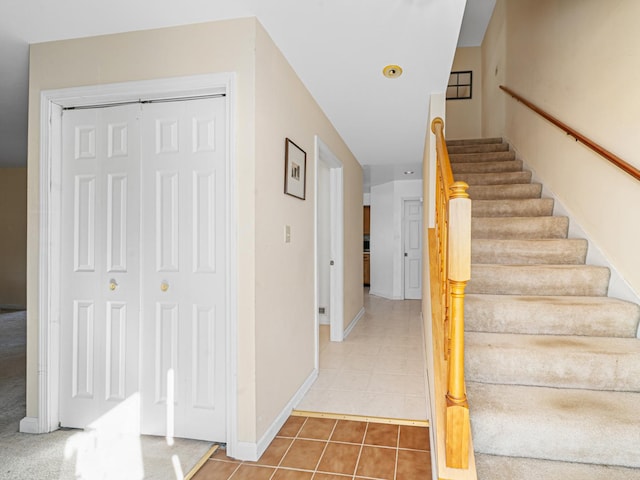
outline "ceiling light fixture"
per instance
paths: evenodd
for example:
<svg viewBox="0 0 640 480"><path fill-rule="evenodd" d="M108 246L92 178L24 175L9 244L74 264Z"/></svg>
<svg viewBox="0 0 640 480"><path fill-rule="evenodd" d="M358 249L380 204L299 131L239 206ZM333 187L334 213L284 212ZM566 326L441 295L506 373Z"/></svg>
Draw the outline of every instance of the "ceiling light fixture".
<svg viewBox="0 0 640 480"><path fill-rule="evenodd" d="M397 65L388 65L383 68L383 75L388 78L397 78L402 75L403 71L401 67Z"/></svg>
<svg viewBox="0 0 640 480"><path fill-rule="evenodd" d="M414 174L414 171L408 170L403 172L405 173L403 174L407 175L411 175Z"/></svg>

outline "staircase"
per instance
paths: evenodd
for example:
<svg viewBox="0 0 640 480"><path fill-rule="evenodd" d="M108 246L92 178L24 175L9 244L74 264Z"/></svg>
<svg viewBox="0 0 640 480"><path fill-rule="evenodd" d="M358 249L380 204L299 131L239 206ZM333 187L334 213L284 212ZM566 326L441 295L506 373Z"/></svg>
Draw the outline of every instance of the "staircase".
<svg viewBox="0 0 640 480"><path fill-rule="evenodd" d="M567 238L568 218L553 215L553 199L541 198L542 186L531 182L531 175L506 144L498 139L448 141L454 179L468 182L472 206L472 278L466 289L465 305L466 379L479 480L640 479L640 341L636 338L640 316L640 306L607 296L610 274L608 268L585 264L587 240Z"/></svg>

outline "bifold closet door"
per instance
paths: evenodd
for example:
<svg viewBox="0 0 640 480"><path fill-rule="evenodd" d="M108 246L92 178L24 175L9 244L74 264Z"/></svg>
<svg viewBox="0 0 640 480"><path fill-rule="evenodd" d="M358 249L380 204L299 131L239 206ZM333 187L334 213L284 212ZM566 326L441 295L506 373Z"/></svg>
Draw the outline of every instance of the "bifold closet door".
<svg viewBox="0 0 640 480"><path fill-rule="evenodd" d="M133 418L133 430L139 417L139 392L140 298L139 281L140 265L139 122L140 105L63 111L61 195L60 322L60 418L62 426L83 428L111 419Z"/></svg>
<svg viewBox="0 0 640 480"><path fill-rule="evenodd" d="M225 118L225 103L223 98L206 99L145 105L141 129L141 165L143 209L142 223L142 296L144 339L142 369L142 429L144 433L222 441L226 439L225 380L226 251Z"/></svg>
<svg viewBox="0 0 640 480"><path fill-rule="evenodd" d="M60 415L62 426L86 428L99 419L127 419L128 430L140 427L143 433L222 441L226 441L226 407L225 402L227 259L226 231L227 195L226 183L225 104L223 97L196 100L64 111L63 118L63 148L61 224Z"/></svg>

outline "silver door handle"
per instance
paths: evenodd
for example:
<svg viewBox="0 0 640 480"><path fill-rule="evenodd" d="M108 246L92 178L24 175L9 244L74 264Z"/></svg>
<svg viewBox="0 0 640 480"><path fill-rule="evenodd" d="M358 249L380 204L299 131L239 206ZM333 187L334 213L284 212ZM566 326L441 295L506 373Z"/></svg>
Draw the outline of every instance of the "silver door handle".
<svg viewBox="0 0 640 480"><path fill-rule="evenodd" d="M334 261L332 259L330 262L330 266L333 266L334 265Z"/></svg>

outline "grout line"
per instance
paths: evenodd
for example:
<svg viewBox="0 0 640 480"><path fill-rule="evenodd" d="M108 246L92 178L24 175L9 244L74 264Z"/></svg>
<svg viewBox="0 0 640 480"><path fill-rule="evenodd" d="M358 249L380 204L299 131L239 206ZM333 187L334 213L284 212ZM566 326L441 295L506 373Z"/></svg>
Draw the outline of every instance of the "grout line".
<svg viewBox="0 0 640 480"><path fill-rule="evenodd" d="M353 479L355 479L359 465L361 457L362 451L363 450L366 437L369 425L369 422L367 422L365 428L365 429L360 446L360 448L353 475Z"/></svg>
<svg viewBox="0 0 640 480"><path fill-rule="evenodd" d="M317 472L320 464L328 447L331 438L334 432L337 425L337 421L336 421L327 439L323 450L319 458L314 470L314 477Z"/></svg>
<svg viewBox="0 0 640 480"><path fill-rule="evenodd" d="M398 431L397 441L395 454L394 475L394 480L398 479L397 478L398 463L399 455L400 444L401 426L400 428L399 426Z"/></svg>

